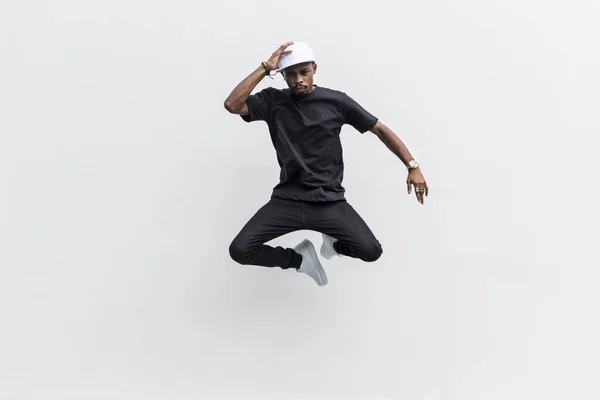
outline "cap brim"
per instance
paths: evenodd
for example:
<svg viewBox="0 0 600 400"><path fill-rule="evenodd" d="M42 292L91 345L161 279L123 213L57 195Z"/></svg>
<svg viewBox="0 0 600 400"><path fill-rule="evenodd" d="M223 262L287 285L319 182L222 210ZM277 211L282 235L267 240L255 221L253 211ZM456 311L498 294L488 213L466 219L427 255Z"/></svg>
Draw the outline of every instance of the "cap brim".
<svg viewBox="0 0 600 400"><path fill-rule="evenodd" d="M297 62L293 64L291 64L283 68L279 68L275 70L272 70L276 73L278 73L282 71L287 68L297 65L306 63L315 62L314 60L309 60L307 61L303 61Z"/></svg>

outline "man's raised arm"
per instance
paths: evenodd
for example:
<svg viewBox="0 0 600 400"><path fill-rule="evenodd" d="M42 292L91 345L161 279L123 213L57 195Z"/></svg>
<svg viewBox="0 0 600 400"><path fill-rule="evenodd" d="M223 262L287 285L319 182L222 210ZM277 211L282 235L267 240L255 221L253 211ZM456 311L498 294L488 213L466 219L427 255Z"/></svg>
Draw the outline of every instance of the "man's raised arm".
<svg viewBox="0 0 600 400"><path fill-rule="evenodd" d="M236 86L224 102L224 106L226 110L233 114L246 115L249 113L246 101L254 89L262 79L266 76L268 72L262 64L260 66ZM266 65L269 70L277 70L279 58L283 55L291 52L291 50L285 51L285 49L294 42L288 42L279 47L271 56L267 62L266 60Z"/></svg>

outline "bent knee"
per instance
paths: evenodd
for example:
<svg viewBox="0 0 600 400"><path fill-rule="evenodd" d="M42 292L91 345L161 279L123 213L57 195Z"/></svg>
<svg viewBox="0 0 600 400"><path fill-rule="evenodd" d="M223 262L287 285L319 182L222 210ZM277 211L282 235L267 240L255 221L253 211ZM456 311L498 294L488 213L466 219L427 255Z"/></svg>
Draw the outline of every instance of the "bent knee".
<svg viewBox="0 0 600 400"><path fill-rule="evenodd" d="M369 262L373 262L378 260L381 256L383 252L382 246L378 243L373 244L373 245L366 249L363 258L364 261Z"/></svg>
<svg viewBox="0 0 600 400"><path fill-rule="evenodd" d="M232 259L236 262L241 264L245 263L248 257L249 252L246 246L238 240L234 240L229 247L229 254Z"/></svg>

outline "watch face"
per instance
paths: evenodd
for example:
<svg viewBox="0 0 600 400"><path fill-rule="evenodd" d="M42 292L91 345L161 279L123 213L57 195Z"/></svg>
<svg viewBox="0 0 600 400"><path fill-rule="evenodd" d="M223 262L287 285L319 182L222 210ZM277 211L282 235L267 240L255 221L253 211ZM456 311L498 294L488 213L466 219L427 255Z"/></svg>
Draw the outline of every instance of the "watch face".
<svg viewBox="0 0 600 400"><path fill-rule="evenodd" d="M410 168L415 168L419 165L418 164L415 160L411 160L409 163Z"/></svg>

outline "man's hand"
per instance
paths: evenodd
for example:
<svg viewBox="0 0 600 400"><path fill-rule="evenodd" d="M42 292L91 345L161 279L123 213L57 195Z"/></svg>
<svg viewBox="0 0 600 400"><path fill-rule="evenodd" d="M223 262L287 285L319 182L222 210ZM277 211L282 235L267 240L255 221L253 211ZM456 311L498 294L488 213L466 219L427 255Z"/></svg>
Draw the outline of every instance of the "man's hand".
<svg viewBox="0 0 600 400"><path fill-rule="evenodd" d="M408 166L408 160L412 160L413 158L408 149L401 139L389 128L384 124L378 120L376 124L370 129L401 161ZM415 193L418 201L422 204L424 204L424 197L428 195L428 187L419 167L415 169L410 169L408 174L407 183L408 194L411 194L412 190L411 185L415 187Z"/></svg>
<svg viewBox="0 0 600 400"><path fill-rule="evenodd" d="M422 204L424 204L424 197L428 195L428 186L419 167L415 169L411 169L408 174L407 181L408 194L411 194L412 190L411 184L415 189L415 194L418 201Z"/></svg>
<svg viewBox="0 0 600 400"><path fill-rule="evenodd" d="M292 52L291 50L284 50L289 46L294 43L293 42L289 42L280 46L276 51L272 53L271 57L266 61L267 66L272 70L276 70L279 66L278 67L278 62L281 56L284 55L288 54Z"/></svg>

